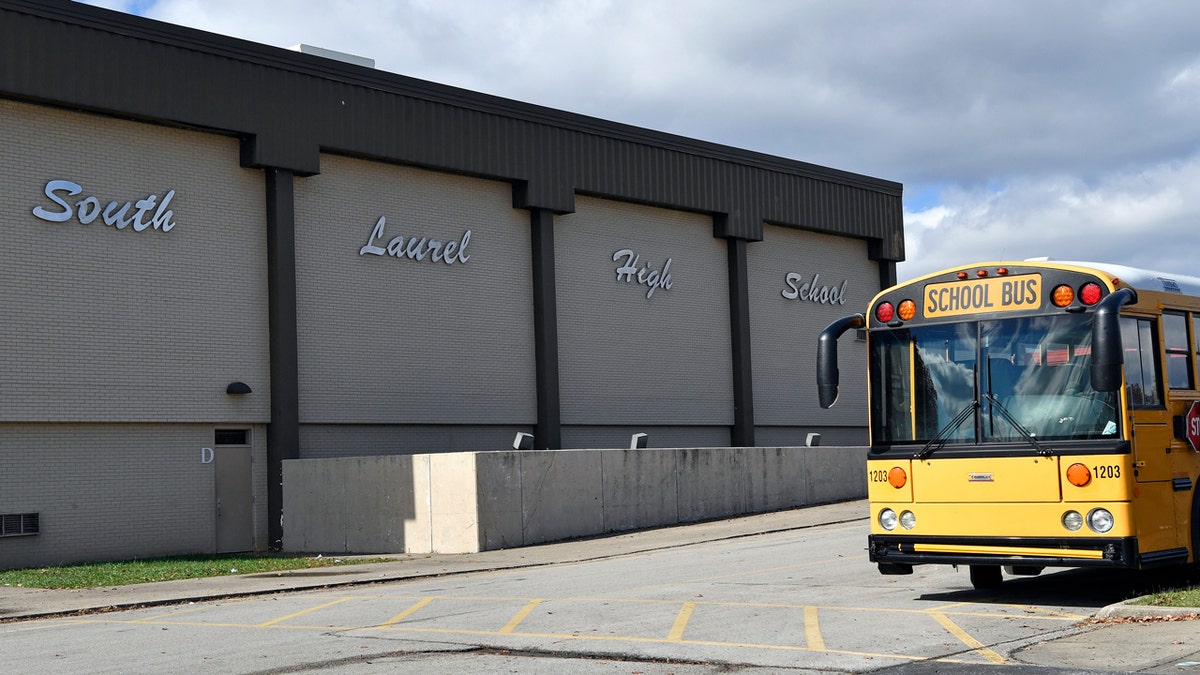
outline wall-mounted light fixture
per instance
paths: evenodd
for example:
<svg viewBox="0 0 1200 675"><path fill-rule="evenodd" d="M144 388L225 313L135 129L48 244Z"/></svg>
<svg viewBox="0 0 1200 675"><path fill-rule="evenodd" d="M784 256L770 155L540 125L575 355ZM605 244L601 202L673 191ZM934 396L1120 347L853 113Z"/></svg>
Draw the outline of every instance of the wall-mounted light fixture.
<svg viewBox="0 0 1200 675"><path fill-rule="evenodd" d="M251 388L243 382L239 381L236 381L231 383L227 386L226 393L232 395L243 395L252 393Z"/></svg>
<svg viewBox="0 0 1200 675"><path fill-rule="evenodd" d="M630 449L637 449L646 448L648 445L648 434L644 433L636 433L631 436Z"/></svg>
<svg viewBox="0 0 1200 675"><path fill-rule="evenodd" d="M513 448L517 450L532 450L534 445L534 436L531 434L523 432L518 432L514 439Z"/></svg>

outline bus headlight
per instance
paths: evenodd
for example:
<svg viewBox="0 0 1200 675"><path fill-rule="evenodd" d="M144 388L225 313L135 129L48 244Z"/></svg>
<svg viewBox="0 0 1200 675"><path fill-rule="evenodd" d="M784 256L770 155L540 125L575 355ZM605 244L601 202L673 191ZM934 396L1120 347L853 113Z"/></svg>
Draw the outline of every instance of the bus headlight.
<svg viewBox="0 0 1200 675"><path fill-rule="evenodd" d="M1114 517L1108 510L1101 508L1097 508L1090 511L1087 516L1087 523L1090 529L1099 534L1103 534L1109 532L1113 527L1115 523Z"/></svg>
<svg viewBox="0 0 1200 675"><path fill-rule="evenodd" d="M909 530L913 529L916 525L916 518L914 513L910 511L905 511L900 514L899 521L900 524L904 529Z"/></svg>
<svg viewBox="0 0 1200 675"><path fill-rule="evenodd" d="M891 531L896 528L898 520L896 513L891 508L884 508L879 514L878 520L880 525L887 531Z"/></svg>
<svg viewBox="0 0 1200 675"><path fill-rule="evenodd" d="M1068 530L1074 532L1080 530L1083 525L1083 517L1079 512L1071 510L1064 513L1061 520L1063 527Z"/></svg>

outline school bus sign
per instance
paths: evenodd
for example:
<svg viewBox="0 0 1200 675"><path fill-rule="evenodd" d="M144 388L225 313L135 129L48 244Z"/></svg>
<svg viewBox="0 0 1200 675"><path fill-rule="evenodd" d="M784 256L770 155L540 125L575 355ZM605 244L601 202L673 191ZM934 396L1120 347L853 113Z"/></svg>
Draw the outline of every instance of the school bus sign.
<svg viewBox="0 0 1200 675"><path fill-rule="evenodd" d="M1038 309L1040 305L1042 282L1040 274L1028 274L1011 277L996 277L965 281L929 284L924 289L923 313L926 318L954 316L977 313Z"/></svg>
<svg viewBox="0 0 1200 675"><path fill-rule="evenodd" d="M1187 440L1194 451L1200 452L1200 399L1192 403L1184 415L1185 435Z"/></svg>

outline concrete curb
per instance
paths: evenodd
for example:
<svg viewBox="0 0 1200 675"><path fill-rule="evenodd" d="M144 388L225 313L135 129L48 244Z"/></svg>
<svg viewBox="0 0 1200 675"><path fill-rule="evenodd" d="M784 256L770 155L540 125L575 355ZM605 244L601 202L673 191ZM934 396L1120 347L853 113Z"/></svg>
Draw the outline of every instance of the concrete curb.
<svg viewBox="0 0 1200 675"><path fill-rule="evenodd" d="M1183 617L1192 620L1200 620L1200 607L1170 607L1134 604L1139 598L1112 604L1102 608L1093 615L1095 619L1103 621L1119 619L1137 619Z"/></svg>

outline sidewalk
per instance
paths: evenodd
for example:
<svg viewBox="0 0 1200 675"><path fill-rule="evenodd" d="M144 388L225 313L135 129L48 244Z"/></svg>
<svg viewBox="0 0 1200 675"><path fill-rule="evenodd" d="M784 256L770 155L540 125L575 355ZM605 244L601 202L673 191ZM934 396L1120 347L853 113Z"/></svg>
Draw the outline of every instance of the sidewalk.
<svg viewBox="0 0 1200 675"><path fill-rule="evenodd" d="M295 570L285 572L226 576L78 590L64 590L0 587L0 621L100 611L336 586L391 581L443 575L586 561L684 545L843 522L860 521L867 517L867 501L854 501L806 508L580 540L470 554L372 555L368 558L388 558L389 562L356 564L343 567Z"/></svg>

